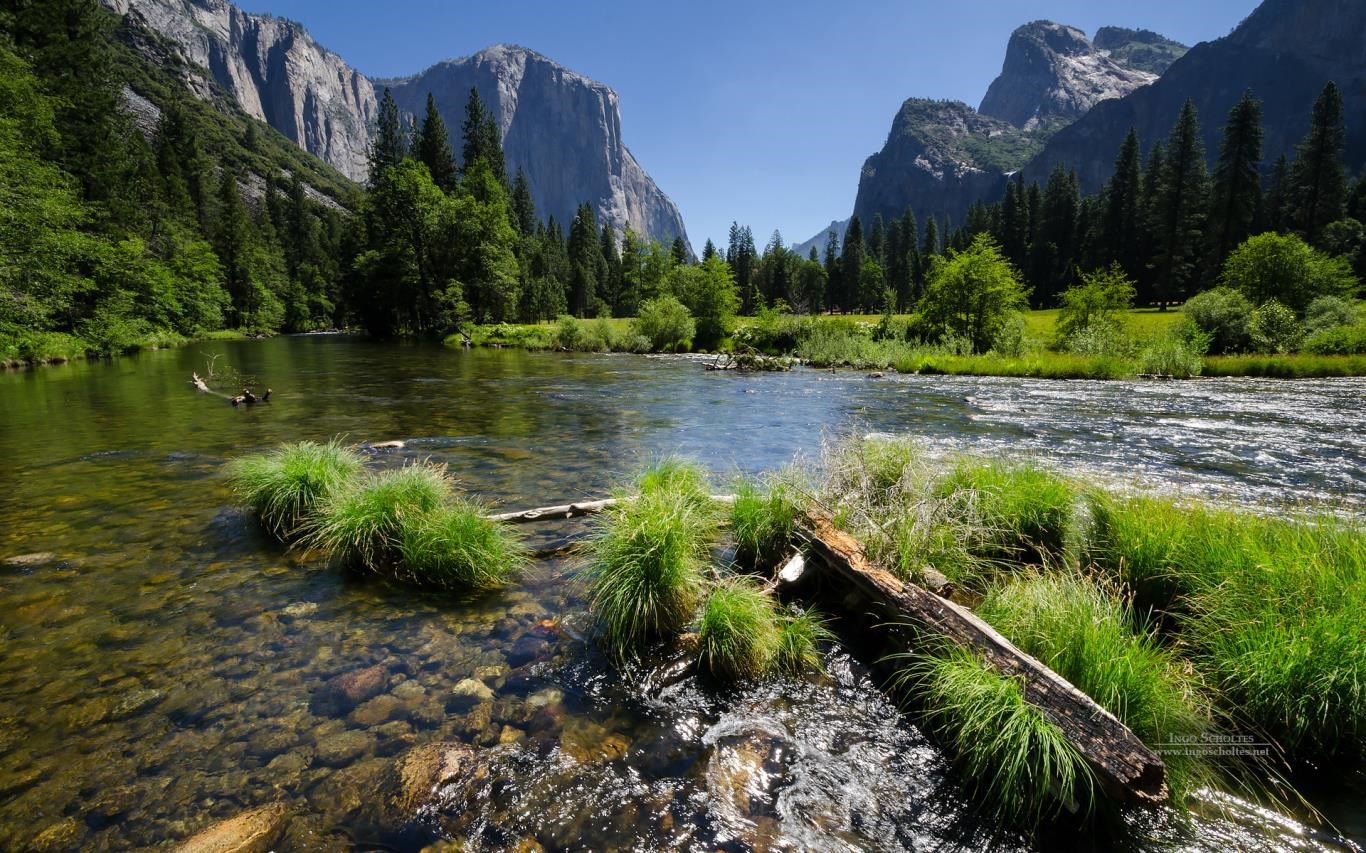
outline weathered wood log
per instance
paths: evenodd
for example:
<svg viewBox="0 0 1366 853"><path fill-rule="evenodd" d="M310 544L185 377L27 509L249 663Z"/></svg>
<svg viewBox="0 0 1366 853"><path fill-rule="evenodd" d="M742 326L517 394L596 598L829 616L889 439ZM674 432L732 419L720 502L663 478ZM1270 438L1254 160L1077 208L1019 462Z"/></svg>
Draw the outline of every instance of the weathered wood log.
<svg viewBox="0 0 1366 853"><path fill-rule="evenodd" d="M565 520L599 513L618 504L620 499L609 498L596 500L542 507L526 510L502 513L486 516L489 520L504 523L527 523L554 520ZM735 495L712 495L710 500L720 503L734 503Z"/></svg>
<svg viewBox="0 0 1366 853"><path fill-rule="evenodd" d="M992 627L965 608L894 576L870 563L856 538L836 528L828 517L812 511L798 525L799 532L811 545L813 552L844 580L881 606L889 620L910 620L915 626L976 652L1003 674L1020 679L1026 700L1045 713L1080 750L1108 795L1123 802L1158 803L1168 799L1163 760L1110 713L1041 662L1021 651Z"/></svg>

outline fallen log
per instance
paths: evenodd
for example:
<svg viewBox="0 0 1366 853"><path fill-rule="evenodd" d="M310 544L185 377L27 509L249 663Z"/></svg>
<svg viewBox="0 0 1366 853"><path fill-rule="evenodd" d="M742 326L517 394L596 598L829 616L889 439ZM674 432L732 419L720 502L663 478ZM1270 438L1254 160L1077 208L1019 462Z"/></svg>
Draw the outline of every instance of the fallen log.
<svg viewBox="0 0 1366 853"><path fill-rule="evenodd" d="M961 646L973 649L1002 674L1020 679L1026 700L1046 714L1079 749L1107 793L1121 802L1160 803L1168 798L1163 760L1110 713L1041 662L1021 651L992 627L964 607L902 580L870 563L856 538L834 526L828 517L812 511L798 525L799 534L809 542L814 553L843 579L881 606L888 621L905 620Z"/></svg>
<svg viewBox="0 0 1366 853"><path fill-rule="evenodd" d="M616 497L589 501L542 507L526 510L502 513L485 516L488 520L505 523L527 523L552 520L563 520L595 514L617 505L620 501ZM712 495L711 500L718 503L733 503L735 499L733 495Z"/></svg>
<svg viewBox="0 0 1366 853"><path fill-rule="evenodd" d="M264 394L258 397L248 388L243 388L241 394L237 396L230 396L224 393L212 390L197 372L192 372L191 384L198 392L212 394L227 400L235 407L243 404L250 405L258 403L268 402L274 390L267 388Z"/></svg>

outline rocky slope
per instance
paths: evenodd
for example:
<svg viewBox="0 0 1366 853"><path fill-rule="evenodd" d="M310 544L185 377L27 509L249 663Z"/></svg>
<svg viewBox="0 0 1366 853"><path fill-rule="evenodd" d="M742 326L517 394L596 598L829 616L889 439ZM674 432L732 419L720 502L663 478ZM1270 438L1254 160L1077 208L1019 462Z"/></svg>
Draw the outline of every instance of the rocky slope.
<svg viewBox="0 0 1366 853"><path fill-rule="evenodd" d="M1098 104L1139 91L1156 79L1153 73L1121 63L1116 57L1138 57L1140 61L1156 61L1138 48L1153 41L1153 35L1124 30L1106 30L1106 48L1097 47L1077 28L1039 20L1013 32L1000 75L991 83L978 111L962 103L911 99L902 104L882 151L867 159L861 172L854 212L866 222L880 212L884 218L901 215L910 205L922 227L929 215L961 224L971 203L979 199L993 200L1004 186L1005 177L1031 161L1044 147L1051 136ZM1157 35L1155 44L1168 51L1181 47Z"/></svg>
<svg viewBox="0 0 1366 853"><path fill-rule="evenodd" d="M600 220L667 242L687 234L680 214L673 202L654 183L623 142L617 94L607 86L569 70L526 48L500 44L466 58L442 62L415 76L388 83L402 111L421 115L429 91L452 132L458 132L471 88L475 88L494 114L502 133L509 171L526 170L539 214L555 216L566 228L579 204L587 200L595 203Z"/></svg>
<svg viewBox="0 0 1366 853"><path fill-rule="evenodd" d="M581 201L596 204L600 220L667 242L686 234L679 210L648 176L622 141L617 94L606 86L569 71L521 47L496 46L466 59L444 62L394 85L396 98L408 112L421 112L428 89L435 94L452 132L457 134L469 89L474 85L500 120L510 169L524 168L542 216L552 214L566 225ZM270 16L245 13L226 0L101 0L108 6L179 46L189 62L206 70L248 115L265 122L357 182L366 178L368 148L378 107L375 84L311 38L300 24ZM211 97L205 79L186 73L185 84L201 98Z"/></svg>
<svg viewBox="0 0 1366 853"><path fill-rule="evenodd" d="M1189 50L1187 46L1149 30L1114 27L1107 26L1099 28L1091 43L1114 62L1124 67L1160 76L1178 59Z"/></svg>
<svg viewBox="0 0 1366 853"><path fill-rule="evenodd" d="M1123 96L1157 78L1155 74L1123 66L1097 47L1079 29L1047 21L1036 21L1016 29L1009 40L1001 74L991 84L978 109L984 115L1004 120L1019 128L1030 129L1050 122L1075 120L1100 101Z"/></svg>
<svg viewBox="0 0 1366 853"><path fill-rule="evenodd" d="M1085 116L1056 135L1026 169L1027 178L1043 178L1058 162L1077 169L1084 192L1095 192L1109 176L1115 156L1130 126L1136 127L1145 148L1166 137L1187 97L1193 99L1201 120L1207 156L1216 157L1220 130L1231 107L1248 88L1263 102L1264 158L1269 165L1281 153L1290 154L1307 129L1311 105L1328 80L1334 80L1343 91L1348 121L1347 166L1352 172L1366 166L1366 110L1366 4L1358 0L1267 0L1228 36L1196 46L1174 63L1159 80L1120 99L1099 104Z"/></svg>

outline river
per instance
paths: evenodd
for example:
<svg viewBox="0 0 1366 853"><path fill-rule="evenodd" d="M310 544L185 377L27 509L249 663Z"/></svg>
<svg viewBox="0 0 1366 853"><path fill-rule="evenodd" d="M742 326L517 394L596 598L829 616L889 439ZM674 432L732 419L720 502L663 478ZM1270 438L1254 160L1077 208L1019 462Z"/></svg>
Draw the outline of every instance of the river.
<svg viewBox="0 0 1366 853"><path fill-rule="evenodd" d="M572 562L546 561L514 588L467 603L355 577L284 551L233 505L220 470L226 460L284 442L344 435L353 441L405 440L405 449L375 455L377 467L425 457L445 463L465 488L509 509L601 494L655 454L675 452L699 458L722 479L818 457L824 439L850 430L917 434L933 450L1028 457L1119 486L1162 489L1273 511L1308 501L1357 516L1366 508L1366 380L1134 382L1065 382L890 376L808 370L754 376L705 372L695 359L458 350L320 336L197 345L119 359L0 374L0 559L49 552L29 565L0 565L0 848L124 849L165 844L254 805L284 800L294 812L284 844L289 849L419 849L453 824L480 849L884 849L1030 847L975 815L935 743L897 713L864 663L832 650L825 677L717 693L692 681L643 688L644 672L618 673L593 647ZM1315 799L1338 829L1314 831L1246 805L1184 823L1162 814L1131 818L1132 834L1145 849L1347 848L1366 839L1366 777L1358 770ZM373 786L393 757L416 744L445 739L475 744L491 768L474 801L399 835L375 824ZM237 410L188 386L192 369L241 375L275 389L270 404ZM362 669L380 673L384 692L351 709L319 702L321 683Z"/></svg>

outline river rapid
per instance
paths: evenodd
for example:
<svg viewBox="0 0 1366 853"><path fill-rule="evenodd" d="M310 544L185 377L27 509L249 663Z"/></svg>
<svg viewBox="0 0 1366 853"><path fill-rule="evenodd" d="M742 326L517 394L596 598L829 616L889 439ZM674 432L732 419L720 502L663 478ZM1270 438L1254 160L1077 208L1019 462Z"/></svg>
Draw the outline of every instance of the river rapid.
<svg viewBox="0 0 1366 853"><path fill-rule="evenodd" d="M381 344L340 335L205 344L113 360L0 374L0 562L0 624L0 849L127 849L167 845L247 808L282 801L292 810L282 850L415 850L457 835L472 849L955 850L1087 847L1072 834L1028 843L975 814L940 749L887 699L867 661L831 649L825 676L720 691L646 667L620 673L594 647L573 560L545 560L512 589L466 602L356 577L282 549L232 503L221 469L233 457L301 439L404 440L405 448L373 455L378 468L424 458L446 463L465 489L508 509L601 495L655 455L678 452L702 460L719 478L818 459L823 441L848 431L915 434L934 452L1026 457L1120 487L1164 490L1274 512L1313 502L1358 517L1366 511L1366 380L1105 382L887 376L810 370L751 375L706 372L695 358L535 353ZM1127 819L1136 849L1349 849L1366 842L1366 777L1360 769L1323 782L1311 795L1336 828L1313 828L1245 804L1200 807L1190 822L1162 812ZM398 755L437 740L469 743L488 767L467 800L445 804L399 832L377 813L384 777ZM239 410L189 387L191 370L273 387L271 403ZM358 698L323 685L369 683ZM564 528L533 531L538 543L560 537Z"/></svg>

